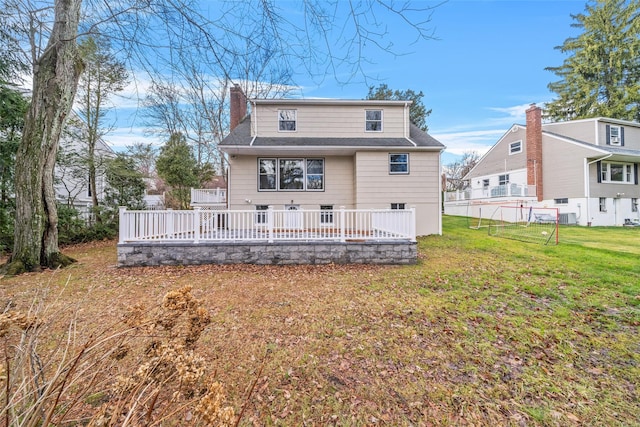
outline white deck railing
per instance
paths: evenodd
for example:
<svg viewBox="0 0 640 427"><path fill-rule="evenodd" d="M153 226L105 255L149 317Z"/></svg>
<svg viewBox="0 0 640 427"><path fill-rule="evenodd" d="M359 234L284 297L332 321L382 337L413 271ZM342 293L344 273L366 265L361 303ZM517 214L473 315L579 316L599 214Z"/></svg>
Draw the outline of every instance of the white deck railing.
<svg viewBox="0 0 640 427"><path fill-rule="evenodd" d="M479 188L445 192L444 199L445 202L460 201L506 197L536 197L536 185L505 184L506 185L502 185L484 188Z"/></svg>
<svg viewBox="0 0 640 427"><path fill-rule="evenodd" d="M259 211L253 210L236 211L226 210L182 210L130 211L120 207L119 222L119 243L142 241L181 241L198 243L204 241L238 242L261 241L271 242L280 241L334 241L345 242L350 240L367 241L402 240L416 241L416 225L415 209L401 210L376 209L366 210L340 209L334 210L277 210L271 209Z"/></svg>
<svg viewBox="0 0 640 427"><path fill-rule="evenodd" d="M210 189L195 189L191 188L191 205L205 204L209 204L226 203L227 198L226 195L226 189L222 188Z"/></svg>

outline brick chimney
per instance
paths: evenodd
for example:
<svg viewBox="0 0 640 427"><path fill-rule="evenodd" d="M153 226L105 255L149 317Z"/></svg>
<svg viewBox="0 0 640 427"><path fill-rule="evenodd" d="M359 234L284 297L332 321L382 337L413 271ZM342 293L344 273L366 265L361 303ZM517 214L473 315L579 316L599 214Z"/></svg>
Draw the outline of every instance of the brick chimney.
<svg viewBox="0 0 640 427"><path fill-rule="evenodd" d="M244 93L241 88L238 84L234 84L234 86L230 88L230 131L232 131L244 118L247 114L247 99Z"/></svg>
<svg viewBox="0 0 640 427"><path fill-rule="evenodd" d="M526 140L527 178L527 185L536 185L536 193L538 201L543 201L543 185L542 172L543 168L542 159L542 109L534 104L531 104L530 108L526 110Z"/></svg>

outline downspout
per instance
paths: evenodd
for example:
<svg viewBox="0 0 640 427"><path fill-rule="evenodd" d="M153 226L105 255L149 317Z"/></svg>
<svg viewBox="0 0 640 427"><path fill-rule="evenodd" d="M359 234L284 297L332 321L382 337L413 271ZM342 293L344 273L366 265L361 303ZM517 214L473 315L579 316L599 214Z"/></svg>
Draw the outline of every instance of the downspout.
<svg viewBox="0 0 640 427"><path fill-rule="evenodd" d="M614 153L610 153L605 156L601 158L593 160L593 161L585 163L585 188L586 206L587 222L588 226L591 222L590 211L590 194L589 171L589 166L594 163L604 160L612 156Z"/></svg>

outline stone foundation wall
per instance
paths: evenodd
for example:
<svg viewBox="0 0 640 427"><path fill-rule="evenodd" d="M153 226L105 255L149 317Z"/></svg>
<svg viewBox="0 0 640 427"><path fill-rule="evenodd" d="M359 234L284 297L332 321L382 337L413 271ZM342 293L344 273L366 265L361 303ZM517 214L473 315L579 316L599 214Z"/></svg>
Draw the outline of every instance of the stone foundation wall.
<svg viewBox="0 0 640 427"><path fill-rule="evenodd" d="M414 264L417 260L417 242L397 241L399 242L302 242L252 243L222 243L202 242L197 244L181 242L152 242L121 243L117 245L118 259L118 266L193 265L206 264L251 264L274 265L299 264Z"/></svg>

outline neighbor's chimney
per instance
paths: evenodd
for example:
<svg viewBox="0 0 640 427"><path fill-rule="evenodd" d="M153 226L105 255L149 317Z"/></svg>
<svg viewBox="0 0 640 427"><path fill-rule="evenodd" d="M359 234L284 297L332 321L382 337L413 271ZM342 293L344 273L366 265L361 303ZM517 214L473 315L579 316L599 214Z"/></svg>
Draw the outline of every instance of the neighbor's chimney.
<svg viewBox="0 0 640 427"><path fill-rule="evenodd" d="M531 103L530 108L526 110L526 139L527 177L527 185L536 185L536 193L538 201L543 201L542 156L542 109Z"/></svg>
<svg viewBox="0 0 640 427"><path fill-rule="evenodd" d="M234 129L247 114L247 99L244 93L239 85L235 84L234 86L230 88L230 132Z"/></svg>

